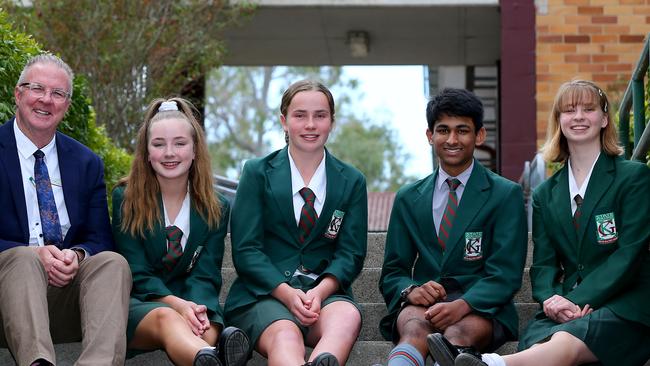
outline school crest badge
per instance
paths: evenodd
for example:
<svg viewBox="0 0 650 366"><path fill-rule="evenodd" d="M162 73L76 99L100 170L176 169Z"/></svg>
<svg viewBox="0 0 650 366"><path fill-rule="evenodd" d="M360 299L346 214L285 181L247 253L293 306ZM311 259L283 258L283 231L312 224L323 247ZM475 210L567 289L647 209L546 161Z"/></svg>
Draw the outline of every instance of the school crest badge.
<svg viewBox="0 0 650 366"><path fill-rule="evenodd" d="M329 223L326 231L324 234L325 237L329 239L335 239L339 232L345 213L339 210L335 210L332 215L332 217Z"/></svg>
<svg viewBox="0 0 650 366"><path fill-rule="evenodd" d="M614 214L613 212L605 213L606 214L596 215L595 217L597 232L597 239L599 244L608 244L612 243L616 241L618 237L618 232L616 226Z"/></svg>
<svg viewBox="0 0 650 366"><path fill-rule="evenodd" d="M482 259L482 232L465 232L465 241L464 260L469 261L474 261Z"/></svg>

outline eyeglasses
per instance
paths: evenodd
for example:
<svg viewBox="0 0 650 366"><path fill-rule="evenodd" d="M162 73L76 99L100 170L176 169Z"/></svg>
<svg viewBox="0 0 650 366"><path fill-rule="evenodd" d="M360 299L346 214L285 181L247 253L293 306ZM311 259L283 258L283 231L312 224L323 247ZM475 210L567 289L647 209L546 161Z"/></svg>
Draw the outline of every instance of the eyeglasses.
<svg viewBox="0 0 650 366"><path fill-rule="evenodd" d="M19 84L19 87L23 87L28 89L32 95L38 98L43 98L47 93L47 89L42 85L38 83L31 83L28 82ZM67 100L71 95L70 93L58 88L50 89L50 95L53 101L57 103L61 103Z"/></svg>

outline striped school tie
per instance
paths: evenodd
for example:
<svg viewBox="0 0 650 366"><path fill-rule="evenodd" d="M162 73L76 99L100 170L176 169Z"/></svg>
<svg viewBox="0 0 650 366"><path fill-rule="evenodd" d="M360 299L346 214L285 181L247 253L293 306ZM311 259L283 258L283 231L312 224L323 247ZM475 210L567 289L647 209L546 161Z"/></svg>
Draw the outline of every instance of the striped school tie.
<svg viewBox="0 0 650 366"><path fill-rule="evenodd" d="M304 187L299 192L299 193L305 202L301 210L301 212L298 227L300 232L299 239L302 244L307 239L313 228L318 217L314 207L315 195L311 189Z"/></svg>
<svg viewBox="0 0 650 366"><path fill-rule="evenodd" d="M448 240L454 220L456 216L458 205L456 190L459 186L461 184L460 180L448 178L446 181L449 187L449 191L447 204L441 221L440 226L438 233L438 241L443 251L446 249L446 241Z"/></svg>
<svg viewBox="0 0 650 366"><path fill-rule="evenodd" d="M178 227L172 225L165 228L167 240L168 240L168 251L165 255L162 260L163 264L168 271L171 271L174 267L183 253L183 250L181 244L181 240L183 233Z"/></svg>

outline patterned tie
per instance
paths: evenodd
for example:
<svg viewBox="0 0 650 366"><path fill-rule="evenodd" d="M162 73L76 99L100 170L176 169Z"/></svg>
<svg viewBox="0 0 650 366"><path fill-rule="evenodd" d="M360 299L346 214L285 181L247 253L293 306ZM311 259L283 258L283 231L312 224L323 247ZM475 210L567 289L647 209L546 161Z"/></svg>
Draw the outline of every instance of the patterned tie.
<svg viewBox="0 0 650 366"><path fill-rule="evenodd" d="M575 227L576 231L579 230L579 220L581 216L582 212L581 211L581 207L583 202L583 198L578 194L574 197L574 199L576 203L576 211L574 212L573 219L573 223Z"/></svg>
<svg viewBox="0 0 650 366"><path fill-rule="evenodd" d="M33 154L35 158L34 171L34 177L39 208L44 245L51 245L60 246L63 241L61 228L57 209L46 164L44 161L44 154L40 149Z"/></svg>
<svg viewBox="0 0 650 366"><path fill-rule="evenodd" d="M446 241L448 240L451 230L454 218L455 218L458 206L458 202L456 194L456 190L459 186L461 184L460 180L448 178L446 181L449 187L449 191L447 204L441 221L440 226L438 233L438 241L443 251L445 250L446 246Z"/></svg>
<svg viewBox="0 0 650 366"><path fill-rule="evenodd" d="M163 264L169 272L172 270L183 253L183 249L181 245L181 240L183 233L177 226L167 226L165 229L168 242L168 251L162 260Z"/></svg>
<svg viewBox="0 0 650 366"><path fill-rule="evenodd" d="M299 192L305 202L301 210L300 218L298 226L300 231L299 239L302 244L306 240L313 228L318 217L314 207L314 202L316 197L314 193L310 188L304 187Z"/></svg>

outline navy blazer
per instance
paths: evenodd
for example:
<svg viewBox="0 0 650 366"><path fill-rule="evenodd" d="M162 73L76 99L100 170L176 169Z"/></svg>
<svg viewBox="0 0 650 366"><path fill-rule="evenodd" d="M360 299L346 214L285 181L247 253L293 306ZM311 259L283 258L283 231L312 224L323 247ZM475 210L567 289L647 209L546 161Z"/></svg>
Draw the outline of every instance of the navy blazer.
<svg viewBox="0 0 650 366"><path fill-rule="evenodd" d="M63 248L81 247L91 255L102 251L115 249L110 227L102 161L95 153L77 141L57 131L55 138L65 202L71 225L64 239ZM28 245L29 237L28 219L19 159L13 128L15 117L0 126L0 251L15 247Z"/></svg>

